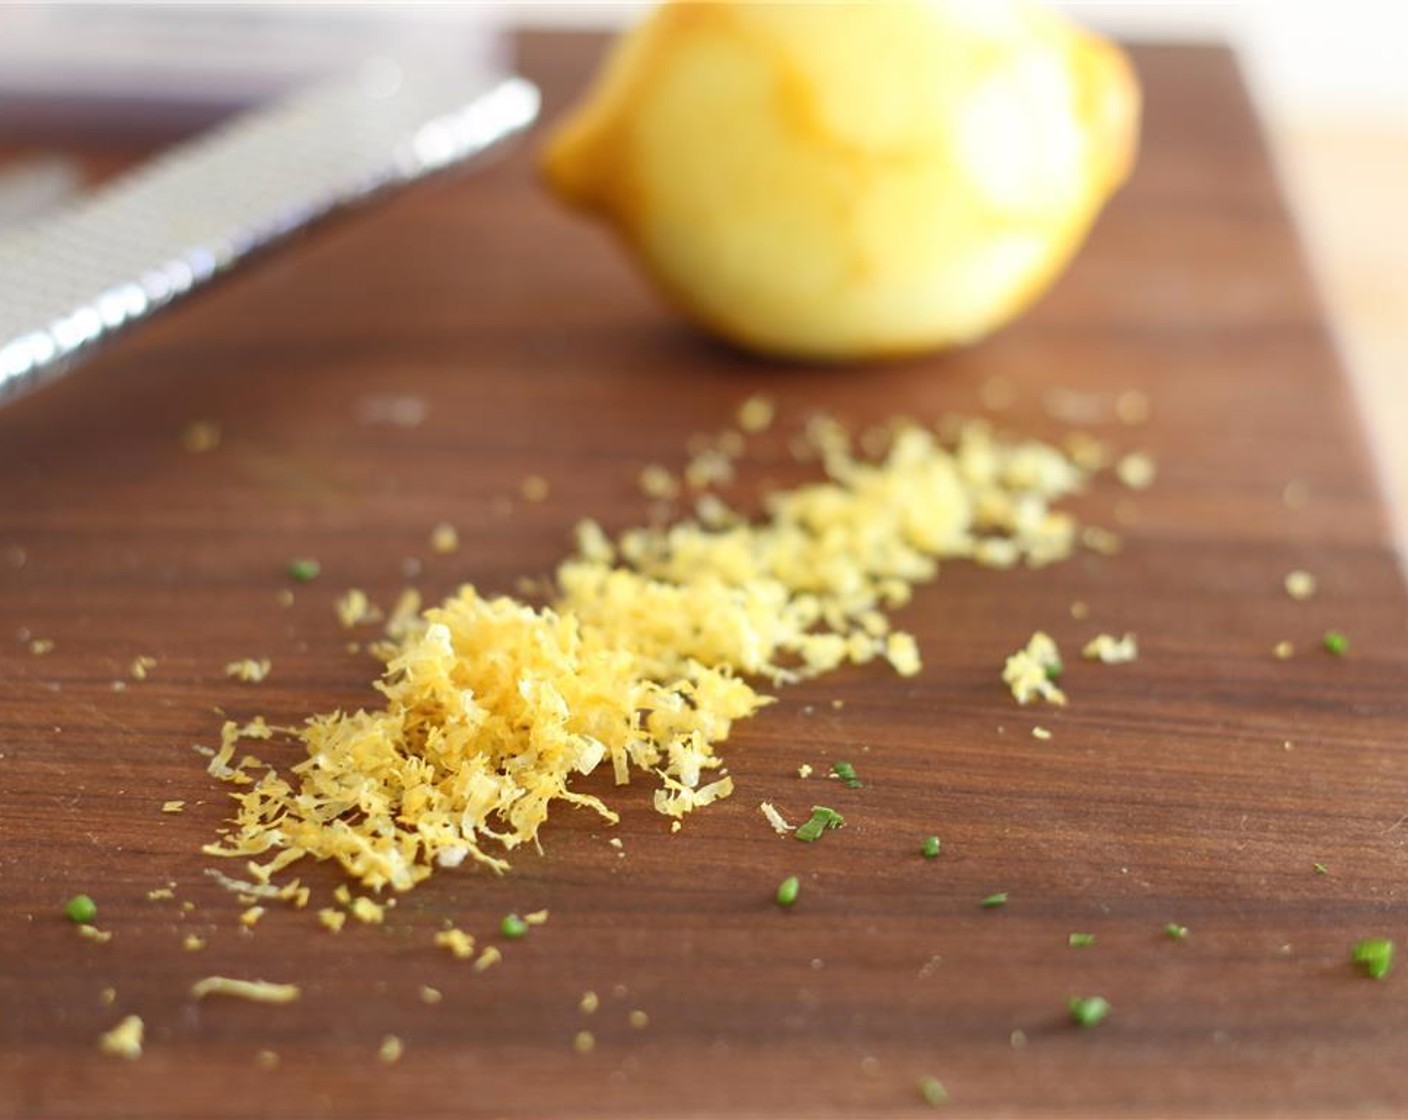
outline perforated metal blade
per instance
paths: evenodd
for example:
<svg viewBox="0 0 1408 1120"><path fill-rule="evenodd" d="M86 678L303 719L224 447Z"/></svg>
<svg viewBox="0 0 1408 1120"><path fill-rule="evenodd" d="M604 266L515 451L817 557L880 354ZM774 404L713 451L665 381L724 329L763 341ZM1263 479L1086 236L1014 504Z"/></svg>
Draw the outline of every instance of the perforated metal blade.
<svg viewBox="0 0 1408 1120"><path fill-rule="evenodd" d="M166 153L50 218L0 235L0 405L61 374L81 354L111 333L144 319L264 247L336 209L486 151L533 123L540 103L536 86L516 76L486 84L482 73L417 73L384 61L347 80L325 86L246 116Z"/></svg>

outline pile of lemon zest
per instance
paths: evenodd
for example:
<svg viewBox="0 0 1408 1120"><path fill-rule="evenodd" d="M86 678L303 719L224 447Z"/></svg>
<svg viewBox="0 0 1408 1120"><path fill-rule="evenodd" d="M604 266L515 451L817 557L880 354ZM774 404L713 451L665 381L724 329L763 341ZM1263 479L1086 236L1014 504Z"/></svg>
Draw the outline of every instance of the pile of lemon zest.
<svg viewBox="0 0 1408 1120"><path fill-rule="evenodd" d="M183 940L183 948L187 951L193 952L202 950L205 946L206 942L203 938L195 934L188 934Z"/></svg>
<svg viewBox="0 0 1408 1120"><path fill-rule="evenodd" d="M332 908L322 908L317 913L318 922L332 933L340 932L346 921L347 916L345 912Z"/></svg>
<svg viewBox="0 0 1408 1120"><path fill-rule="evenodd" d="M443 998L442 992L434 987L422 985L419 989L419 995L422 1002L428 1004L437 1004L441 1002Z"/></svg>
<svg viewBox="0 0 1408 1120"><path fill-rule="evenodd" d="M526 913L522 916L525 923L531 926L539 926L545 924L549 917L549 912L546 908L532 912Z"/></svg>
<svg viewBox="0 0 1408 1120"><path fill-rule="evenodd" d="M184 800L177 799L169 800L163 802L161 808L161 813L171 814L175 814L183 812L186 804Z"/></svg>
<svg viewBox="0 0 1408 1120"><path fill-rule="evenodd" d="M595 991L589 990L584 993L579 1002L579 1011L583 1014L593 1014L599 1008L599 998Z"/></svg>
<svg viewBox="0 0 1408 1120"><path fill-rule="evenodd" d="M766 495L761 519L751 521L723 506L698 519L627 530L612 540L592 521L578 526L578 552L558 566L553 604L542 608L467 587L429 611L397 610L387 642L379 708L318 715L294 732L304 756L287 771L250 776L225 733L210 770L238 784L233 820L212 855L271 856L262 878L297 857L331 861L368 890L409 890L438 869L471 860L501 872L517 847L532 845L553 808L583 808L614 824L618 815L599 798L574 786L606 762L619 785L642 772L658 779L653 804L673 822L733 791L717 751L736 725L772 701L765 691L882 657L907 676L921 667L913 636L890 629L887 612L902 604L950 558L1038 567L1068 557L1082 536L1076 521L1052 504L1083 489L1090 474L1055 445L1006 439L979 422L948 424L944 435L902 419L876 428L862 442L872 456L857 455L851 435L831 416L808 419L803 444L825 473L822 480ZM731 431L699 441L693 452L694 484L728 481L743 438ZM372 609L361 592L351 592L338 606L344 626L368 620Z"/></svg>
<svg viewBox="0 0 1408 1120"><path fill-rule="evenodd" d="M222 995L261 1003L284 1004L297 1000L301 993L297 985L276 983L260 980L250 981L217 976L210 976L196 982L191 989L192 996L199 1000L211 995Z"/></svg>
<svg viewBox="0 0 1408 1120"><path fill-rule="evenodd" d="M129 671L132 678L139 681L146 680L150 670L156 667L158 663L156 659L145 655L139 655L130 664Z"/></svg>
<svg viewBox="0 0 1408 1120"><path fill-rule="evenodd" d="M97 943L104 944L112 940L114 934L109 930L104 930L87 923L77 926L77 933L86 939Z"/></svg>
<svg viewBox="0 0 1408 1120"><path fill-rule="evenodd" d="M263 907L255 905L245 910L240 916L240 924L247 929L255 927L266 911Z"/></svg>
<svg viewBox="0 0 1408 1120"><path fill-rule="evenodd" d="M174 898L174 890L170 887L163 887L150 890L146 893L146 898L151 901L165 900Z"/></svg>

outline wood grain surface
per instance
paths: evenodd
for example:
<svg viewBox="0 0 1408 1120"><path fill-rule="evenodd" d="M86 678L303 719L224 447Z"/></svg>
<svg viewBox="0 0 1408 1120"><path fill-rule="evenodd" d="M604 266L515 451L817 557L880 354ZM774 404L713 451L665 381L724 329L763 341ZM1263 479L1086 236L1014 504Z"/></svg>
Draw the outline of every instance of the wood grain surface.
<svg viewBox="0 0 1408 1120"><path fill-rule="evenodd" d="M941 1078L954 1116L1401 1115L1408 1111L1408 968L1373 982L1347 963L1354 941L1383 935L1407 944L1408 605L1343 379L1233 61L1216 49L1137 50L1149 105L1142 163L1069 275L1024 321L966 352L868 369L824 370L766 365L700 340L662 309L605 236L557 209L535 184L531 143L492 168L451 174L314 233L103 351L80 373L0 416L0 1116L840 1116L925 1114L915 1080ZM750 392L776 396L784 424L757 443L742 474L751 484L786 470L785 431L818 406L860 425L895 414L983 413L982 386L997 376L1021 388L1001 423L1037 435L1061 432L1042 403L1050 389L1149 394L1152 420L1096 433L1157 457L1158 484L1136 497L1102 484L1075 507L1094 524L1126 522L1121 556L1083 555L1047 571L1000 573L952 563L899 616L919 636L926 670L908 681L871 665L791 689L723 747L738 791L670 836L642 784L613 793L620 850L586 813L559 812L510 874L445 872L400 899L384 925L326 933L308 913L276 907L246 932L235 899L203 875L228 796L191 745L213 743L223 714L282 722L373 701L374 665L333 619L332 599L354 585L387 602L416 557L430 598L467 581L494 591L550 571L583 515L620 529L646 516L633 478L647 462L681 463L689 434L720 429ZM1019 710L997 679L1003 658L1043 627L1071 652L1098 630L1138 632L1142 659L1116 668L1069 660L1067 710ZM446 919L491 941L501 914L547 907L552 917L480 976L430 943ZM524 42L524 68L545 85L550 117L581 87L601 40L541 35ZM283 1008L190 998L191 982L208 974L298 982L304 997ZM757 811L765 798L795 819L819 801L844 811L849 827L808 846L772 834ZM146 1054L134 1063L98 1054L97 1037L128 1013L146 1020ZM95 897L109 944L80 939L61 908L79 890ZM368 423L369 401L411 396L427 406L419 427ZM1069 995L1107 997L1109 1021L1085 1031L1067 1021ZM272 678L257 687L227 680L222 666L241 656L273 659ZM323 575L280 606L290 556L320 558ZM862 772L859 791L796 774L845 756ZM220 448L192 455L178 437L200 419L221 424ZM1297 566L1319 576L1317 596L1294 603L1281 582ZM460 552L434 555L427 537L440 520L459 527ZM547 502L515 500L528 473L551 481ZM803 883L794 911L771 902L786 874ZM1317 648L1332 626L1353 643L1342 660ZM303 876L324 899L338 878L318 867ZM376 1059L385 1035L405 1042L399 1064ZM127 678L139 654L158 660L147 681ZM944 838L939 860L917 855L928 833ZM1291 479L1310 497L1301 509L1282 501ZM1068 948L1071 931L1094 933L1093 947ZM174 900L146 899L173 880Z"/></svg>

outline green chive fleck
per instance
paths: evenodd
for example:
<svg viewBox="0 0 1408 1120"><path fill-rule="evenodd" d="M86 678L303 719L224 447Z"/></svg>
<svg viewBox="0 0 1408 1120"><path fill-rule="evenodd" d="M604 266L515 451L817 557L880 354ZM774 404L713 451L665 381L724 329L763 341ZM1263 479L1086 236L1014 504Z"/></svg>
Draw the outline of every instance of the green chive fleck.
<svg viewBox="0 0 1408 1120"><path fill-rule="evenodd" d="M287 568L288 576L297 582L309 582L315 579L320 574L321 566L317 559L305 558L298 558L290 561Z"/></svg>
<svg viewBox="0 0 1408 1120"><path fill-rule="evenodd" d="M1328 875L1329 871L1328 867L1322 863L1317 862L1312 865L1315 872L1320 875Z"/></svg>
<svg viewBox="0 0 1408 1120"><path fill-rule="evenodd" d="M1085 933L1073 932L1068 935L1068 946L1073 947L1082 948L1092 946L1095 942L1095 935L1090 933Z"/></svg>
<svg viewBox="0 0 1408 1120"><path fill-rule="evenodd" d="M1324 647L1327 652L1335 656L1342 656L1348 651L1348 639L1340 632L1331 630L1326 632L1324 639Z"/></svg>
<svg viewBox="0 0 1408 1120"><path fill-rule="evenodd" d="M1072 1021L1083 1028L1095 1027L1106 1019L1110 1010L1110 1005L1103 997L1097 996L1078 997L1072 996L1068 1002L1068 1009Z"/></svg>
<svg viewBox="0 0 1408 1120"><path fill-rule="evenodd" d="M512 913L505 916L501 921L500 932L505 938L516 939L522 938L528 931L528 923L518 915Z"/></svg>
<svg viewBox="0 0 1408 1120"><path fill-rule="evenodd" d="M1189 933L1188 927L1172 922L1168 922L1164 928L1165 935L1174 940L1181 941L1186 939Z"/></svg>
<svg viewBox="0 0 1408 1120"><path fill-rule="evenodd" d="M93 899L85 894L78 894L67 902L64 909L65 914L72 922L80 924L91 924L97 916L97 908Z"/></svg>
<svg viewBox="0 0 1408 1120"><path fill-rule="evenodd" d="M811 818L794 831L795 838L804 842L814 842L827 830L843 827L845 821L842 815L825 806L813 806Z"/></svg>
<svg viewBox="0 0 1408 1120"><path fill-rule="evenodd" d="M1375 979L1380 979L1387 975L1391 968L1394 951L1394 944L1391 940L1382 938L1363 939L1354 946L1350 960L1361 969L1365 975Z"/></svg>
<svg viewBox="0 0 1408 1120"><path fill-rule="evenodd" d="M1064 666L1062 661L1058 659L1045 665L1045 675L1048 680L1054 682L1058 682L1064 671Z"/></svg>
<svg viewBox="0 0 1408 1120"><path fill-rule="evenodd" d="M923 1101L931 1107L941 1107L949 1103L949 1094L942 1082L931 1076L924 1076L919 1079L917 1086L919 1094Z"/></svg>
<svg viewBox="0 0 1408 1120"><path fill-rule="evenodd" d="M935 835L931 835L924 839L921 846L921 854L928 859L933 859L939 856L941 849L941 841L939 837Z"/></svg>
<svg viewBox="0 0 1408 1120"><path fill-rule="evenodd" d="M833 772L848 788L853 789L863 788L863 783L859 780L854 767L850 762L838 761L832 765Z"/></svg>
<svg viewBox="0 0 1408 1120"><path fill-rule="evenodd" d="M789 876L782 881L777 888L776 900L780 907L790 907L796 902L799 892L800 884L797 876Z"/></svg>
<svg viewBox="0 0 1408 1120"><path fill-rule="evenodd" d="M982 908L996 908L1005 906L1008 900L1008 893L1004 891L994 893L982 899L980 904Z"/></svg>

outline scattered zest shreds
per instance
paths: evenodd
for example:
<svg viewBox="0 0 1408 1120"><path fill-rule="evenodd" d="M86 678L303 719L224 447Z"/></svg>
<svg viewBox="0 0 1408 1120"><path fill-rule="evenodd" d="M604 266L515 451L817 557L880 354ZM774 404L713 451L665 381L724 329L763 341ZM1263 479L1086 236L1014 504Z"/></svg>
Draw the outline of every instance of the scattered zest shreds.
<svg viewBox="0 0 1408 1120"><path fill-rule="evenodd" d="M774 831L780 835L788 835L794 831L794 826L790 825L774 805L767 801L760 803L760 810Z"/></svg>
<svg viewBox="0 0 1408 1120"><path fill-rule="evenodd" d="M475 941L472 935L458 929L449 929L436 932L433 942L439 947L444 948L458 959L467 959L474 955Z"/></svg>
<svg viewBox="0 0 1408 1120"><path fill-rule="evenodd" d="M435 526L430 537L430 545L433 552L442 555L452 554L458 551L460 544L458 533L454 526L448 523L440 523Z"/></svg>
<svg viewBox="0 0 1408 1120"><path fill-rule="evenodd" d="M1025 705L1035 699L1040 699L1059 706L1066 704L1066 696L1053 680L1053 676L1059 676L1063 664L1056 644L1046 633L1039 631L1032 635L1025 648L1007 658L1003 671L1002 678L1019 704Z"/></svg>
<svg viewBox="0 0 1408 1120"><path fill-rule="evenodd" d="M378 1052L378 1059L385 1064L394 1064L400 1059L404 1051L404 1045L398 1037L393 1035L387 1035L383 1040Z"/></svg>
<svg viewBox="0 0 1408 1120"><path fill-rule="evenodd" d="M742 431L751 434L763 432L771 426L775 413L775 405L771 399L758 395L748 398L739 408L737 416L738 425Z"/></svg>
<svg viewBox="0 0 1408 1120"><path fill-rule="evenodd" d="M674 821L734 791L716 750L735 726L773 700L761 690L812 678L841 667L886 659L904 676L920 670L914 637L891 629L887 612L908 602L915 585L935 578L941 559L1037 567L1069 557L1079 537L1076 520L1051 505L1083 488L1090 474L1054 445L1001 439L984 423L957 426L948 442L912 422L895 422L867 434L858 456L849 433L834 418L813 417L802 445L825 473L820 481L767 495L757 522L701 495L698 519L628 530L613 540L591 522L578 530L578 552L558 566L554 605L537 609L511 597L483 597L471 586L422 615L402 615L378 650L386 660L380 708L318 715L296 732L304 758L283 773L233 753L244 731L229 724L210 772L236 784L234 819L208 853L255 862L267 877L300 859L331 860L366 888L408 890L440 868L472 860L502 871L515 848L535 842L552 809L583 808L614 824L618 816L600 797L574 789L577 781L607 764L619 786L642 774L655 781L654 808ZM685 479L695 487L729 480L744 439L733 430L695 448ZM1039 682L1019 673L1014 695L1065 701L1046 673L1051 664L1027 651ZM340 622L350 628L380 617L363 592L352 590L336 604ZM749 423L764 427L761 405L749 405Z"/></svg>
<svg viewBox="0 0 1408 1120"><path fill-rule="evenodd" d="M228 677L247 683L260 683L268 677L273 666L269 659L258 659L246 658L227 663L224 670Z"/></svg>
<svg viewBox="0 0 1408 1120"><path fill-rule="evenodd" d="M1115 471L1116 476L1121 483L1130 489L1141 490L1148 488L1154 481L1156 473L1155 463L1147 454L1136 452L1125 456L1116 464Z"/></svg>
<svg viewBox="0 0 1408 1120"><path fill-rule="evenodd" d="M334 610L340 624L345 629L352 629L360 625L377 623L381 620L382 614L371 602L365 592L353 587L335 601Z"/></svg>
<svg viewBox="0 0 1408 1120"><path fill-rule="evenodd" d="M297 1000L302 992L297 985L274 983L260 980L249 981L216 976L211 976L198 981L192 986L191 993L194 998L201 999L211 995L221 995L260 1003L285 1004Z"/></svg>
<svg viewBox="0 0 1408 1120"><path fill-rule="evenodd" d="M111 1030L101 1035L99 1039L99 1049L104 1054L130 1060L141 1058L144 1033L144 1024L142 1019L135 1015L129 1015Z"/></svg>
<svg viewBox="0 0 1408 1120"><path fill-rule="evenodd" d="M1086 660L1097 660L1106 664L1120 664L1135 661L1138 656L1137 642L1134 634L1128 633L1118 639L1103 632L1086 644L1082 652Z"/></svg>

